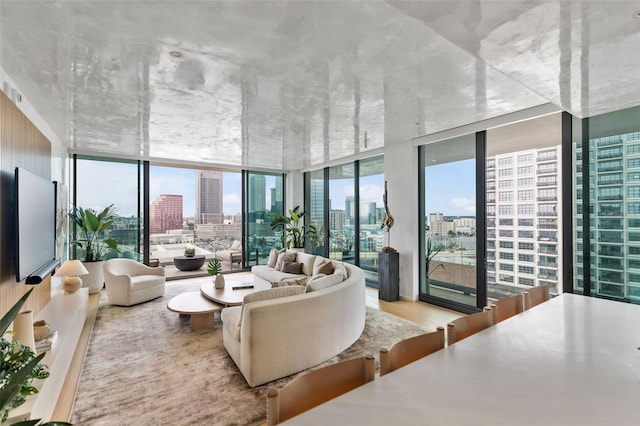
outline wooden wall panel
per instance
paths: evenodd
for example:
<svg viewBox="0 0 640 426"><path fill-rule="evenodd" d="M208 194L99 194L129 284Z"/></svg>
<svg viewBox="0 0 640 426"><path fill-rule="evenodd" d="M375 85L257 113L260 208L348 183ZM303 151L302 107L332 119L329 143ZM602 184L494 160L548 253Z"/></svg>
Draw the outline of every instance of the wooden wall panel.
<svg viewBox="0 0 640 426"><path fill-rule="evenodd" d="M15 275L15 235L14 214L15 204L14 173L15 167L21 167L47 179L51 178L51 143L9 99L4 93L0 92L0 315L4 315L8 310L31 286L16 282ZM32 309L35 316L50 299L51 285L51 278L47 277L43 282L36 286L24 309Z"/></svg>

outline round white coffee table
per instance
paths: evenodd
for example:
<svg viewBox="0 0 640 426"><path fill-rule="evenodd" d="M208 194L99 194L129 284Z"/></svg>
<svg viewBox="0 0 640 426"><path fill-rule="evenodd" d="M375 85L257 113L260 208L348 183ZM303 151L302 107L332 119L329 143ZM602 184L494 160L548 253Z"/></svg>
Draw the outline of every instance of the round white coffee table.
<svg viewBox="0 0 640 426"><path fill-rule="evenodd" d="M224 289L215 289L213 283L205 283L201 285L201 294L208 299L216 303L226 306L237 306L241 305L245 296L254 292L271 288L271 284L263 281L256 283L245 278L245 280L226 280Z"/></svg>
<svg viewBox="0 0 640 426"><path fill-rule="evenodd" d="M168 310L178 313L181 317L186 316L191 316L191 330L206 328L210 328L214 326L214 316L216 311L220 311L224 306L214 302L202 296L201 292L197 291L193 291L180 294L174 297L168 302L167 306Z"/></svg>

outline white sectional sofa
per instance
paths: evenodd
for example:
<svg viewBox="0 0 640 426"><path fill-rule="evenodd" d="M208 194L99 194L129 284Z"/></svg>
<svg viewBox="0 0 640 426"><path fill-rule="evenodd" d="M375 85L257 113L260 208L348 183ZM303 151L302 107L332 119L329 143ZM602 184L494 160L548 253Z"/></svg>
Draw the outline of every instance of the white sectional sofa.
<svg viewBox="0 0 640 426"><path fill-rule="evenodd" d="M246 297L243 306L225 308L222 312L224 346L251 387L257 386L304 370L319 364L345 350L359 338L364 328L366 312L365 297L365 279L363 271L355 266L333 261L333 266L346 273L346 279L333 277L337 283L316 285L312 282L304 288L294 285L266 290L270 297L278 297L266 300L248 301ZM299 252L298 257L303 264L303 274L286 274L263 265L253 267L254 279L278 282L285 278L298 278L311 276L315 262L327 259ZM314 282L327 282L333 278L328 276ZM298 294L279 297L285 294Z"/></svg>

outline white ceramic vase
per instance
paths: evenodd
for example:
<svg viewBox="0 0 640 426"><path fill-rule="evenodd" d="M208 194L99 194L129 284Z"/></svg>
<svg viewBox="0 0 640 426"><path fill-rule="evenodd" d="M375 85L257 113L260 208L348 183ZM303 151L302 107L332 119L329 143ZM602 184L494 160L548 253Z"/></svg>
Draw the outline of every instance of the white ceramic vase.
<svg viewBox="0 0 640 426"><path fill-rule="evenodd" d="M224 289L225 287L225 283L224 276L221 274L219 274L215 276L214 283L216 289Z"/></svg>
<svg viewBox="0 0 640 426"><path fill-rule="evenodd" d="M104 261L96 261L92 262L82 262L89 274L82 276L82 287L89 287L89 294L97 293L101 291L104 285L104 274L103 269Z"/></svg>

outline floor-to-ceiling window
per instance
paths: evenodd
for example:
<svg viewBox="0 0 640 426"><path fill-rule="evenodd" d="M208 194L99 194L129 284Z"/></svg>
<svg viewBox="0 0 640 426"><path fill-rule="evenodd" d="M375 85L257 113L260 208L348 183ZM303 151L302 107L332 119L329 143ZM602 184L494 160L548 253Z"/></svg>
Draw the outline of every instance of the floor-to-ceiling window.
<svg viewBox="0 0 640 426"><path fill-rule="evenodd" d="M247 226L246 233L246 242L248 255L246 265L266 264L272 247L282 247L282 241L280 237L281 231L275 231L271 229L268 212L284 215L284 179L282 174L273 174L254 172L246 172L246 222Z"/></svg>
<svg viewBox="0 0 640 426"><path fill-rule="evenodd" d="M474 309L478 306L477 292L476 209L476 141L475 134L428 144L421 148L422 177L424 224L424 236L422 240L423 266L421 264L420 299L463 309ZM488 218L495 218L495 210L487 213Z"/></svg>
<svg viewBox="0 0 640 426"><path fill-rule="evenodd" d="M519 293L533 286L549 285L552 295L562 292L562 198L562 155L562 129L561 114L558 113L487 130L486 151L487 186L486 191L487 213L487 291L489 299L496 299Z"/></svg>
<svg viewBox="0 0 640 426"><path fill-rule="evenodd" d="M325 224L326 211L325 206L325 169L320 170L315 170L305 174L305 207L306 217L310 224L316 228L316 234L305 240L305 251L318 255L326 255L324 250L326 233L327 228Z"/></svg>
<svg viewBox="0 0 640 426"><path fill-rule="evenodd" d="M386 234L381 225L385 215L383 199L384 191L384 157L376 157L371 159L362 160L358 162L359 170L359 181L358 185L359 203L359 263L360 268L364 270L367 280L378 283L378 254L385 245L384 239Z"/></svg>
<svg viewBox="0 0 640 426"><path fill-rule="evenodd" d="M238 246L242 238L241 173L216 170L150 165L149 191L150 195L149 222L150 257L159 260L162 265L172 264L174 257L183 255L186 248L194 248L197 255L204 255L206 260L214 257L217 251L228 250L234 243ZM221 256L223 271L240 267L240 257L232 259L227 256Z"/></svg>
<svg viewBox="0 0 640 426"><path fill-rule="evenodd" d="M115 239L118 243L119 253L109 251L105 257L125 257L141 261L143 256L142 201L142 167L141 162L79 156L75 156L75 191L71 199L75 206L93 210L99 212L113 203L118 216L114 223L105 232L105 238ZM81 254L77 253L73 258L81 258ZM73 245L72 250L83 250ZM71 229L71 237L73 240L73 229Z"/></svg>
<svg viewBox="0 0 640 426"><path fill-rule="evenodd" d="M313 171L305 173L305 208L307 220L317 228L317 234L305 244L305 251L316 254L327 255L333 259L355 264L361 267L365 274L367 285L377 287L378 277L378 253L387 242L385 233L381 226L385 214L383 201L384 189L384 161L382 155Z"/></svg>
<svg viewBox="0 0 640 426"><path fill-rule="evenodd" d="M582 294L640 303L640 106L582 120L574 130L574 172L575 194L574 251L575 272L574 291ZM591 284L585 287L585 281Z"/></svg>
<svg viewBox="0 0 640 426"><path fill-rule="evenodd" d="M335 166L329 168L329 254L331 259L343 261L349 263L355 263L355 249L356 239L355 235L357 210L358 209L355 188L355 167L353 163Z"/></svg>

